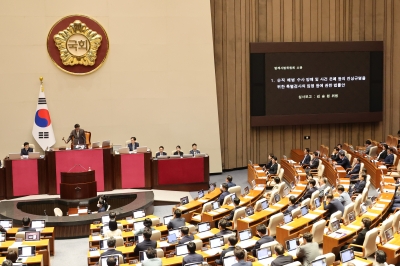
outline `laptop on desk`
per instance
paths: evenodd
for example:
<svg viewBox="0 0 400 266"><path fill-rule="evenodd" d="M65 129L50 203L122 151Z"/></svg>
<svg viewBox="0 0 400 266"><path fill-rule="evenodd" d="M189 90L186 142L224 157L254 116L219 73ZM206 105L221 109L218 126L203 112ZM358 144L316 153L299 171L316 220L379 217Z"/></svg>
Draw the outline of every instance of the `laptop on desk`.
<svg viewBox="0 0 400 266"><path fill-rule="evenodd" d="M176 234L174 235L178 238L181 237L181 233L180 229L172 229L168 231L168 235L172 234Z"/></svg>
<svg viewBox="0 0 400 266"><path fill-rule="evenodd" d="M18 257L30 257L35 256L36 252L36 247L34 246L22 246L18 247Z"/></svg>
<svg viewBox="0 0 400 266"><path fill-rule="evenodd" d="M0 232L0 242L5 242L6 240L6 233L4 232Z"/></svg>
<svg viewBox="0 0 400 266"><path fill-rule="evenodd" d="M344 263L351 262L355 259L354 252L352 248L347 249L342 251L340 251L341 262Z"/></svg>
<svg viewBox="0 0 400 266"><path fill-rule="evenodd" d="M254 209L251 205L247 207L246 206L245 212L247 216L250 216L254 214Z"/></svg>
<svg viewBox="0 0 400 266"><path fill-rule="evenodd" d="M104 240L100 240L100 250L107 250L108 249L107 240L109 239L102 239Z"/></svg>
<svg viewBox="0 0 400 266"><path fill-rule="evenodd" d="M118 149L119 154L129 154L129 148L125 147L123 148Z"/></svg>
<svg viewBox="0 0 400 266"><path fill-rule="evenodd" d="M189 203L188 196L186 196L181 198L180 197L180 201L181 205L184 205Z"/></svg>
<svg viewBox="0 0 400 266"><path fill-rule="evenodd" d="M31 159L39 159L40 157L40 153L38 152L29 152L28 154L28 158Z"/></svg>
<svg viewBox="0 0 400 266"><path fill-rule="evenodd" d="M308 214L309 212L308 208L306 207L308 206L303 206L300 208L301 212L301 216L304 216Z"/></svg>
<svg viewBox="0 0 400 266"><path fill-rule="evenodd" d="M326 259L324 258L320 258L322 259L318 259L311 262L311 266L327 266L326 263Z"/></svg>
<svg viewBox="0 0 400 266"><path fill-rule="evenodd" d="M175 252L176 256L182 256L188 254L189 252L187 248L187 245L185 244L179 244L181 245L177 245L175 249Z"/></svg>
<svg viewBox="0 0 400 266"><path fill-rule="evenodd" d="M100 148L100 142L95 142L91 144L92 149L99 148Z"/></svg>
<svg viewBox="0 0 400 266"><path fill-rule="evenodd" d="M198 199L200 199L204 197L204 190L200 190L199 192L198 190Z"/></svg>
<svg viewBox="0 0 400 266"><path fill-rule="evenodd" d="M7 230L13 227L13 223L11 219L1 219L0 221L0 225L6 230Z"/></svg>
<svg viewBox="0 0 400 266"><path fill-rule="evenodd" d="M220 237L211 238L209 241L210 241L210 249L206 251L205 251L208 255L212 256L216 254L221 252L224 245L224 239L222 236Z"/></svg>
<svg viewBox="0 0 400 266"><path fill-rule="evenodd" d="M9 158L10 160L14 160L21 159L21 157L20 153L9 153Z"/></svg>
<svg viewBox="0 0 400 266"><path fill-rule="evenodd" d="M292 214L290 213L286 214L284 216L284 224L285 224L289 223L293 221Z"/></svg>
<svg viewBox="0 0 400 266"><path fill-rule="evenodd" d="M133 211L133 218L135 219L144 218L146 216L144 210L142 209L138 210Z"/></svg>
<svg viewBox="0 0 400 266"><path fill-rule="evenodd" d="M170 244L174 244L178 242L178 241L177 237L175 233L170 233L172 234L168 234L167 238L167 242Z"/></svg>
<svg viewBox="0 0 400 266"><path fill-rule="evenodd" d="M223 266L232 266L232 265L237 263L236 257L233 255L229 256L225 256L223 259Z"/></svg>
<svg viewBox="0 0 400 266"><path fill-rule="evenodd" d="M103 215L101 218L102 224L104 225L108 225L110 220L109 215Z"/></svg>
<svg viewBox="0 0 400 266"><path fill-rule="evenodd" d="M298 246L297 243L298 239L296 238L292 238L294 239L286 240L285 242L286 246L286 250L287 249L289 254L293 256L296 256L296 250Z"/></svg>
<svg viewBox="0 0 400 266"><path fill-rule="evenodd" d="M258 262L264 265L270 265L271 263L275 258L272 257L272 251L271 247L264 247L266 248L261 248L256 250L256 251Z"/></svg>
<svg viewBox="0 0 400 266"><path fill-rule="evenodd" d="M26 231L25 234L25 241L40 241L40 232L38 231Z"/></svg>
<svg viewBox="0 0 400 266"><path fill-rule="evenodd" d="M144 262L144 261L148 260L148 258L145 251L139 251L139 260L140 262Z"/></svg>
<svg viewBox="0 0 400 266"><path fill-rule="evenodd" d="M144 221L137 221L139 222L134 222L133 225L134 230L139 230L144 228L145 227L144 225Z"/></svg>
<svg viewBox="0 0 400 266"><path fill-rule="evenodd" d="M36 231L42 231L44 229L46 224L44 219L42 220L32 220L31 223L31 227L36 229Z"/></svg>
<svg viewBox="0 0 400 266"><path fill-rule="evenodd" d="M174 216L172 215L167 215L169 216L165 216L163 217L164 225L169 225L167 224L171 221L169 220L172 220Z"/></svg>
<svg viewBox="0 0 400 266"><path fill-rule="evenodd" d="M143 146L139 147L136 149L137 153L146 153L148 149L148 147L146 146Z"/></svg>
<svg viewBox="0 0 400 266"><path fill-rule="evenodd" d="M240 242L237 245L243 248L247 248L253 246L258 241L251 239L252 237L251 229L247 229L239 232L239 238Z"/></svg>
<svg viewBox="0 0 400 266"><path fill-rule="evenodd" d="M388 242L394 238L393 229L391 226L389 229L388 227L388 229L384 231L385 239L386 237L386 242Z"/></svg>

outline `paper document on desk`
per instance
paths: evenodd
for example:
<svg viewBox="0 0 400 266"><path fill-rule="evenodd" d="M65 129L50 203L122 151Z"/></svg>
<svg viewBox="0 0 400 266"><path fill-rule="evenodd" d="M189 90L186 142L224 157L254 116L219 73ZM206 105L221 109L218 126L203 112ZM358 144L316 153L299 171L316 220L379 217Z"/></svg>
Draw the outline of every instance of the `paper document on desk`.
<svg viewBox="0 0 400 266"><path fill-rule="evenodd" d="M273 208L272 208L268 208L264 210L271 212L275 212L278 210Z"/></svg>
<svg viewBox="0 0 400 266"><path fill-rule="evenodd" d="M380 208L384 208L385 206L385 204L375 204L374 207Z"/></svg>
<svg viewBox="0 0 400 266"><path fill-rule="evenodd" d="M300 170L295 170L299 173L302 173L304 171Z"/></svg>
<svg viewBox="0 0 400 266"><path fill-rule="evenodd" d="M399 249L400 247L400 246L388 243L387 243L383 245L384 247L389 248L395 250Z"/></svg>
<svg viewBox="0 0 400 266"><path fill-rule="evenodd" d="M299 190L295 189L295 190L292 191L294 192L303 192L303 190Z"/></svg>
<svg viewBox="0 0 400 266"><path fill-rule="evenodd" d="M315 214L311 214L309 213L303 216L304 218L312 220L318 217L319 216Z"/></svg>
<svg viewBox="0 0 400 266"><path fill-rule="evenodd" d="M330 236L337 239L342 237L346 235L345 233L339 232L334 232L329 235Z"/></svg>
<svg viewBox="0 0 400 266"><path fill-rule="evenodd" d="M338 172L346 172L346 170L340 170L342 169L338 170L336 171Z"/></svg>
<svg viewBox="0 0 400 266"><path fill-rule="evenodd" d="M211 212L207 212L209 213L207 214L214 215L212 216L217 215L220 213L214 211L210 211Z"/></svg>
<svg viewBox="0 0 400 266"><path fill-rule="evenodd" d="M224 212L228 209L223 208L219 208L219 209L214 210L215 212L220 213Z"/></svg>
<svg viewBox="0 0 400 266"><path fill-rule="evenodd" d="M381 165L377 168L382 169L386 169L387 167L383 165Z"/></svg>
<svg viewBox="0 0 400 266"><path fill-rule="evenodd" d="M217 253L221 253L222 251L222 249L220 248L212 248L214 249L210 249L205 251L202 251L210 256L213 256L217 254Z"/></svg>
<svg viewBox="0 0 400 266"><path fill-rule="evenodd" d="M207 199L198 199L197 201L204 203L210 201Z"/></svg>
<svg viewBox="0 0 400 266"><path fill-rule="evenodd" d="M385 209L383 208L374 207L370 209L372 209L373 210L382 211Z"/></svg>
<svg viewBox="0 0 400 266"><path fill-rule="evenodd" d="M306 187L306 184L301 184L299 182L296 186Z"/></svg>
<svg viewBox="0 0 400 266"><path fill-rule="evenodd" d="M366 263L360 260L354 259L355 260L348 261L347 264L350 263L352 263L357 266L364 266L369 265L372 263L369 261Z"/></svg>
<svg viewBox="0 0 400 266"><path fill-rule="evenodd" d="M288 162L292 164L296 163L296 162L292 160L288 160Z"/></svg>
<svg viewBox="0 0 400 266"><path fill-rule="evenodd" d="M200 239L206 238L208 237L215 236L213 235L215 234L210 231L206 231L208 232L204 232L196 234Z"/></svg>
<svg viewBox="0 0 400 266"><path fill-rule="evenodd" d="M247 199L253 199L255 197L246 195L244 198Z"/></svg>
<svg viewBox="0 0 400 266"><path fill-rule="evenodd" d="M186 210L187 208L183 206L179 206L181 207L177 207L182 210Z"/></svg>
<svg viewBox="0 0 400 266"><path fill-rule="evenodd" d="M285 205L277 203L273 205L279 207L284 207Z"/></svg>
<svg viewBox="0 0 400 266"><path fill-rule="evenodd" d="M158 247L162 248L163 247L167 247L171 245L167 242L163 241L158 241Z"/></svg>
<svg viewBox="0 0 400 266"><path fill-rule="evenodd" d="M371 213L372 212L367 212L363 215L375 217L380 215L379 214Z"/></svg>
<svg viewBox="0 0 400 266"><path fill-rule="evenodd" d="M102 236L92 236L92 240L94 241L98 241L103 239Z"/></svg>
<svg viewBox="0 0 400 266"><path fill-rule="evenodd" d="M361 229L361 226L352 224L349 224L346 226L357 230Z"/></svg>
<svg viewBox="0 0 400 266"><path fill-rule="evenodd" d="M87 213L88 210L86 209L79 209L78 211L78 215L80 213L84 214L82 213Z"/></svg>
<svg viewBox="0 0 400 266"><path fill-rule="evenodd" d="M264 190L264 187L255 187L254 190L260 191Z"/></svg>
<svg viewBox="0 0 400 266"><path fill-rule="evenodd" d="M99 257L100 256L100 252L97 250L95 251L89 251L90 257Z"/></svg>

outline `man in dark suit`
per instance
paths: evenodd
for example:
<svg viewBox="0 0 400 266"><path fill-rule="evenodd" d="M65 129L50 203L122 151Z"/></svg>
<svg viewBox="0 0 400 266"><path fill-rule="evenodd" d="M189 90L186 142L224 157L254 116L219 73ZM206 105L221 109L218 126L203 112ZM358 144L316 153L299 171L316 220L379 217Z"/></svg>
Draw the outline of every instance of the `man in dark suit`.
<svg viewBox="0 0 400 266"><path fill-rule="evenodd" d="M115 249L116 243L116 242L115 238L112 237L108 239L107 242L108 249L104 252L101 254L100 261L102 256L103 257L111 255L122 255L124 254L120 251Z"/></svg>
<svg viewBox="0 0 400 266"><path fill-rule="evenodd" d="M178 155L183 156L184 153L181 151L181 149L180 145L177 145L176 147L176 151L172 154L174 155Z"/></svg>
<svg viewBox="0 0 400 266"><path fill-rule="evenodd" d="M238 262L232 265L233 266L251 266L252 264L252 262L245 261L245 252L243 248L237 246L236 248L235 246L234 254Z"/></svg>
<svg viewBox="0 0 400 266"><path fill-rule="evenodd" d="M339 155L339 151L341 150L337 147L335 147L331 156L331 159L334 161L338 161L340 160Z"/></svg>
<svg viewBox="0 0 400 266"><path fill-rule="evenodd" d="M190 154L194 155L195 154L200 154L200 150L197 150L197 145L198 144L194 143L192 145L192 150L190 150Z"/></svg>
<svg viewBox="0 0 400 266"><path fill-rule="evenodd" d="M222 250L221 254L220 259L216 259L215 262L218 265L222 265L223 263L223 258L224 258L226 253L232 251L234 251L235 247L236 243L237 245L238 240L236 236L233 235L228 238L228 241L230 245L229 247L223 250Z"/></svg>
<svg viewBox="0 0 400 266"><path fill-rule="evenodd" d="M306 174L310 176L310 170L313 169L317 169L319 165L320 161L318 157L318 152L314 152L313 155L313 157L311 161L310 160L310 165L305 169L306 173Z"/></svg>
<svg viewBox="0 0 400 266"><path fill-rule="evenodd" d="M260 248L262 244L274 241L274 238L270 236L266 235L267 231L266 226L263 224L261 224L256 227L257 233L259 235L260 239L256 242L252 251L253 252L253 256L256 257L256 250Z"/></svg>
<svg viewBox="0 0 400 266"><path fill-rule="evenodd" d="M394 156L393 152L394 152L393 148L389 148L387 151L387 155L388 154L386 158L384 160L385 165L390 166L392 166L394 163Z"/></svg>
<svg viewBox="0 0 400 266"><path fill-rule="evenodd" d="M240 199L236 197L235 197L233 201L235 207L234 208L230 213L230 214L225 217L226 220L229 221L233 220L234 215L237 210L237 209L242 208L238 205L240 204Z"/></svg>
<svg viewBox="0 0 400 266"><path fill-rule="evenodd" d="M349 189L349 194L352 195L354 193L362 193L365 187L366 183L365 179L366 177L366 175L362 175L358 181L354 184L354 186Z"/></svg>
<svg viewBox="0 0 400 266"><path fill-rule="evenodd" d="M66 142L67 144L72 138L72 137L74 138L73 143L75 145L85 145L86 143L86 139L84 129L81 129L79 124L75 124L74 128L76 129L72 130Z"/></svg>
<svg viewBox="0 0 400 266"><path fill-rule="evenodd" d="M293 262L293 257L290 255L285 256L284 254L285 250L281 244L277 244L274 248L277 258L271 262L271 266L282 266Z"/></svg>
<svg viewBox="0 0 400 266"><path fill-rule="evenodd" d="M36 229L35 228L31 228L30 225L31 225L31 221L29 217L23 217L22 221L23 227L19 228L18 231L18 232L31 231L36 231Z"/></svg>
<svg viewBox="0 0 400 266"><path fill-rule="evenodd" d="M236 184L232 182L233 178L232 176L228 175L226 179L227 185L228 185L228 189L232 187L236 186Z"/></svg>
<svg viewBox="0 0 400 266"><path fill-rule="evenodd" d="M185 226L185 218L181 218L182 211L180 209L176 209L174 212L174 218L170 220L170 221L167 226L168 229L178 229L180 227Z"/></svg>
<svg viewBox="0 0 400 266"><path fill-rule="evenodd" d="M224 199L228 194L229 196L228 188L228 184L224 183L221 185L221 189L222 193L220 195L218 200L221 206L223 205Z"/></svg>
<svg viewBox="0 0 400 266"><path fill-rule="evenodd" d="M311 157L309 154L310 150L309 148L305 148L304 151L304 157L302 161L299 163L302 165L308 165L310 163Z"/></svg>
<svg viewBox="0 0 400 266"><path fill-rule="evenodd" d="M269 169L272 165L272 157L274 157L274 156L271 152L268 156L268 158L269 162L263 167L265 171L266 170Z"/></svg>
<svg viewBox="0 0 400 266"><path fill-rule="evenodd" d="M366 145L366 149L365 153L368 155L369 155L371 147L372 147L372 144L370 140L366 140L365 147Z"/></svg>
<svg viewBox="0 0 400 266"><path fill-rule="evenodd" d="M344 212L344 207L343 205L338 199L334 198L332 194L328 194L326 197L326 201L323 201L324 210L328 211L325 214L328 219L334 213L338 211L341 211L342 215Z"/></svg>
<svg viewBox="0 0 400 266"><path fill-rule="evenodd" d="M194 236L193 235L189 235L189 228L187 226L183 226L182 228L181 226L181 239L179 240L179 244L183 244L190 241L194 240Z"/></svg>
<svg viewBox="0 0 400 266"><path fill-rule="evenodd" d="M351 166L350 162L347 157L346 157L344 152L340 152L339 155L340 159L337 163L336 161L336 165L340 165L341 166L345 169L350 168Z"/></svg>
<svg viewBox="0 0 400 266"><path fill-rule="evenodd" d="M184 257L183 256L182 265L183 266L190 263L197 263L201 264L204 260L203 256L199 254L196 253L196 245L194 242L190 242L187 244L187 248L189 252L189 254Z"/></svg>
<svg viewBox="0 0 400 266"><path fill-rule="evenodd" d="M296 204L296 197L292 195L292 196L289 197L289 206L285 212L285 214L291 213L292 211L293 210L297 208L298 206L298 204Z"/></svg>
<svg viewBox="0 0 400 266"><path fill-rule="evenodd" d="M223 218L219 221L218 226L219 230L221 230L214 236L218 237L230 234L234 233L231 231L226 229L226 228L228 225L228 221L224 218Z"/></svg>
<svg viewBox="0 0 400 266"><path fill-rule="evenodd" d="M165 153L164 151L164 147L162 146L159 147L159 152L156 153L156 157L167 155L166 151Z"/></svg>
<svg viewBox="0 0 400 266"><path fill-rule="evenodd" d="M365 217L363 218L362 219L362 224L361 222L362 227L362 231L358 233L357 237L351 242L353 244L363 246L366 234L370 229L370 227L372 223L370 218L369 217ZM361 252L362 250L362 249L357 247L353 247L354 251ZM348 245L346 245L342 247L341 250L347 249L348 247Z"/></svg>
<svg viewBox="0 0 400 266"><path fill-rule="evenodd" d="M277 161L277 157L273 156L275 157L272 157L272 164L268 171L267 170L267 174L271 175L275 175L277 174L278 166Z"/></svg>
<svg viewBox="0 0 400 266"><path fill-rule="evenodd" d="M26 155L30 154L29 153L29 152L33 152L33 149L29 147L29 143L28 142L24 142L24 148L21 149L21 154L20 154L21 156ZM0 165L1 167L1 162Z"/></svg>
<svg viewBox="0 0 400 266"><path fill-rule="evenodd" d="M137 142L136 141L136 137L131 137L131 143L128 144L129 151L131 151L135 150L139 147L139 143Z"/></svg>
<svg viewBox="0 0 400 266"><path fill-rule="evenodd" d="M387 156L388 145L387 144L383 144L382 147L383 149L379 155L377 156L377 160L380 161L384 161L384 160Z"/></svg>
<svg viewBox="0 0 400 266"><path fill-rule="evenodd" d="M357 179L360 171L361 162L360 158L356 158L356 163L352 169L348 170L346 177L351 179L349 180L351 181Z"/></svg>
<svg viewBox="0 0 400 266"><path fill-rule="evenodd" d="M149 247L156 248L157 246L157 242L153 240L150 239L152 235L152 233L151 229L147 228L146 227L143 231L143 235L144 239L141 243L138 243L135 247L134 252L134 256L138 256L139 255L139 251L146 251Z"/></svg>
<svg viewBox="0 0 400 266"><path fill-rule="evenodd" d="M302 198L302 200L304 200L308 198L311 198L311 196L313 193L313 192L317 191L317 190L316 186L315 188L316 182L314 179L310 179L312 180L309 180L308 185L309 186L307 190Z"/></svg>

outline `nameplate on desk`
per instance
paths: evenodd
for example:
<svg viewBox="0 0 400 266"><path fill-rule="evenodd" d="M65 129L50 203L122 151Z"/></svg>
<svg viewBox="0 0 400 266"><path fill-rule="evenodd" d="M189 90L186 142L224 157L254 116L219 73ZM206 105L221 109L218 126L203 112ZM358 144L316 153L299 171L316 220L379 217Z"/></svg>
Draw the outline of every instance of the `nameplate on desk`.
<svg viewBox="0 0 400 266"><path fill-rule="evenodd" d="M284 207L285 205L277 203L275 203L274 206L280 207Z"/></svg>
<svg viewBox="0 0 400 266"><path fill-rule="evenodd" d="M132 260L129 260L129 264L137 264L138 262L138 260L136 259Z"/></svg>
<svg viewBox="0 0 400 266"><path fill-rule="evenodd" d="M382 165L377 168L381 169L386 169L387 167L383 165Z"/></svg>
<svg viewBox="0 0 400 266"><path fill-rule="evenodd" d="M323 213L326 211L324 210L317 209L312 211L315 211L313 212Z"/></svg>
<svg viewBox="0 0 400 266"><path fill-rule="evenodd" d="M274 212L278 210L273 208L268 208L264 210L267 210L265 211Z"/></svg>
<svg viewBox="0 0 400 266"><path fill-rule="evenodd" d="M161 247L167 247L171 245L167 242L158 242L158 246Z"/></svg>
<svg viewBox="0 0 400 266"><path fill-rule="evenodd" d="M256 170L257 173L263 173L265 171L261 170Z"/></svg>
<svg viewBox="0 0 400 266"><path fill-rule="evenodd" d="M100 235L99 232L93 232L92 234L92 238L94 236L99 236Z"/></svg>
<svg viewBox="0 0 400 266"><path fill-rule="evenodd" d="M132 231L132 228L124 228L123 230L124 232L128 232Z"/></svg>
<svg viewBox="0 0 400 266"><path fill-rule="evenodd" d="M302 173L304 171L300 170L295 170L299 173Z"/></svg>
<svg viewBox="0 0 400 266"><path fill-rule="evenodd" d="M210 201L207 199L198 199L197 201L204 203Z"/></svg>
<svg viewBox="0 0 400 266"><path fill-rule="evenodd" d="M89 248L89 251L97 251L97 248Z"/></svg>
<svg viewBox="0 0 400 266"><path fill-rule="evenodd" d="M342 173L347 171L345 170L340 170L342 169L336 171L338 172L342 172Z"/></svg>
<svg viewBox="0 0 400 266"><path fill-rule="evenodd" d="M125 247L129 247L133 246L133 243L131 242L125 242Z"/></svg>
<svg viewBox="0 0 400 266"><path fill-rule="evenodd" d="M251 196L246 196L248 195L244 196L244 198L249 199L253 199L255 197Z"/></svg>
<svg viewBox="0 0 400 266"><path fill-rule="evenodd" d="M306 187L306 184L297 184L297 186Z"/></svg>

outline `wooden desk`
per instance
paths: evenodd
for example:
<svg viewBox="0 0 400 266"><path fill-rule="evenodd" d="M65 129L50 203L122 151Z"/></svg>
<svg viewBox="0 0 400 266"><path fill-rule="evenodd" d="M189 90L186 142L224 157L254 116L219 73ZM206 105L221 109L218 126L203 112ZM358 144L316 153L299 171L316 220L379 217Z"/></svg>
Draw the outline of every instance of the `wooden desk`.
<svg viewBox="0 0 400 266"><path fill-rule="evenodd" d="M163 159L152 159L152 185L153 189L159 189L185 191L190 191L203 189L207 190L209 186L209 156L204 157L179 158Z"/></svg>
<svg viewBox="0 0 400 266"><path fill-rule="evenodd" d="M266 182L265 178L266 178L267 175L266 174L263 170L258 164L254 164L252 165L248 164L248 183L251 184L254 179L257 185L258 184L265 184Z"/></svg>
<svg viewBox="0 0 400 266"><path fill-rule="evenodd" d="M400 262L400 235L396 232L393 239L383 245L379 244L378 247L379 250L383 250L386 254L387 256L387 263L390 264L398 265Z"/></svg>
<svg viewBox="0 0 400 266"><path fill-rule="evenodd" d="M43 266L49 266L50 264L49 239L42 239L39 241L23 241L22 244L24 246L35 246L36 248L36 252L37 254L41 254L43 257ZM12 244L17 243L14 241L6 241L1 243L0 248L0 253L4 254L9 250L7 249L12 248L14 247L17 251L18 247Z"/></svg>
<svg viewBox="0 0 400 266"><path fill-rule="evenodd" d="M177 207L177 209L179 209L184 213L188 213L196 211L196 212L199 211L201 212L202 206L207 202L212 201L219 197L221 193L221 191L219 188L215 188L214 190L209 193L208 193L202 198L197 200L193 200L191 201L187 204Z"/></svg>
<svg viewBox="0 0 400 266"><path fill-rule="evenodd" d="M288 159L290 160L281 160L281 166L284 170L284 177L289 183L294 182L295 184L296 180L296 177L299 176L301 181L307 180L306 179L306 175L305 171L299 164L291 162L289 162L293 160Z"/></svg>
<svg viewBox="0 0 400 266"><path fill-rule="evenodd" d="M5 179L6 191L6 198L9 199L16 197L29 195L48 194L47 182L46 163L45 159L27 159L13 160L5 159L4 162L6 181Z"/></svg>
<svg viewBox="0 0 400 266"><path fill-rule="evenodd" d="M139 221L145 220L147 218L154 219L158 219L160 218L154 215L148 215L145 217L137 219L125 220L118 220L117 222L121 224L122 224L123 228L133 228L133 223ZM90 224L90 234L96 233L100 232L100 228L104 225L101 223L97 224ZM157 230L160 230L157 228L163 228L161 227L156 227ZM165 227L166 229L166 226Z"/></svg>
<svg viewBox="0 0 400 266"><path fill-rule="evenodd" d="M151 180L151 164L152 152L148 152L144 153L122 154L114 154L114 189L139 188L146 188L150 189L152 185Z"/></svg>
<svg viewBox="0 0 400 266"><path fill-rule="evenodd" d="M37 254L36 256L30 257L27 258L26 262L23 262L23 264L26 264L32 266L43 266L43 255L41 254ZM4 257L0 257L0 263L2 263L6 258Z"/></svg>
<svg viewBox="0 0 400 266"><path fill-rule="evenodd" d="M49 240L50 250L50 255L53 256L55 255L55 247L54 242L55 238L54 233L54 227L45 227L41 232L41 239L47 239ZM6 239L14 241L15 237L15 235L18 231L19 228L15 227L9 229L6 234Z"/></svg>

